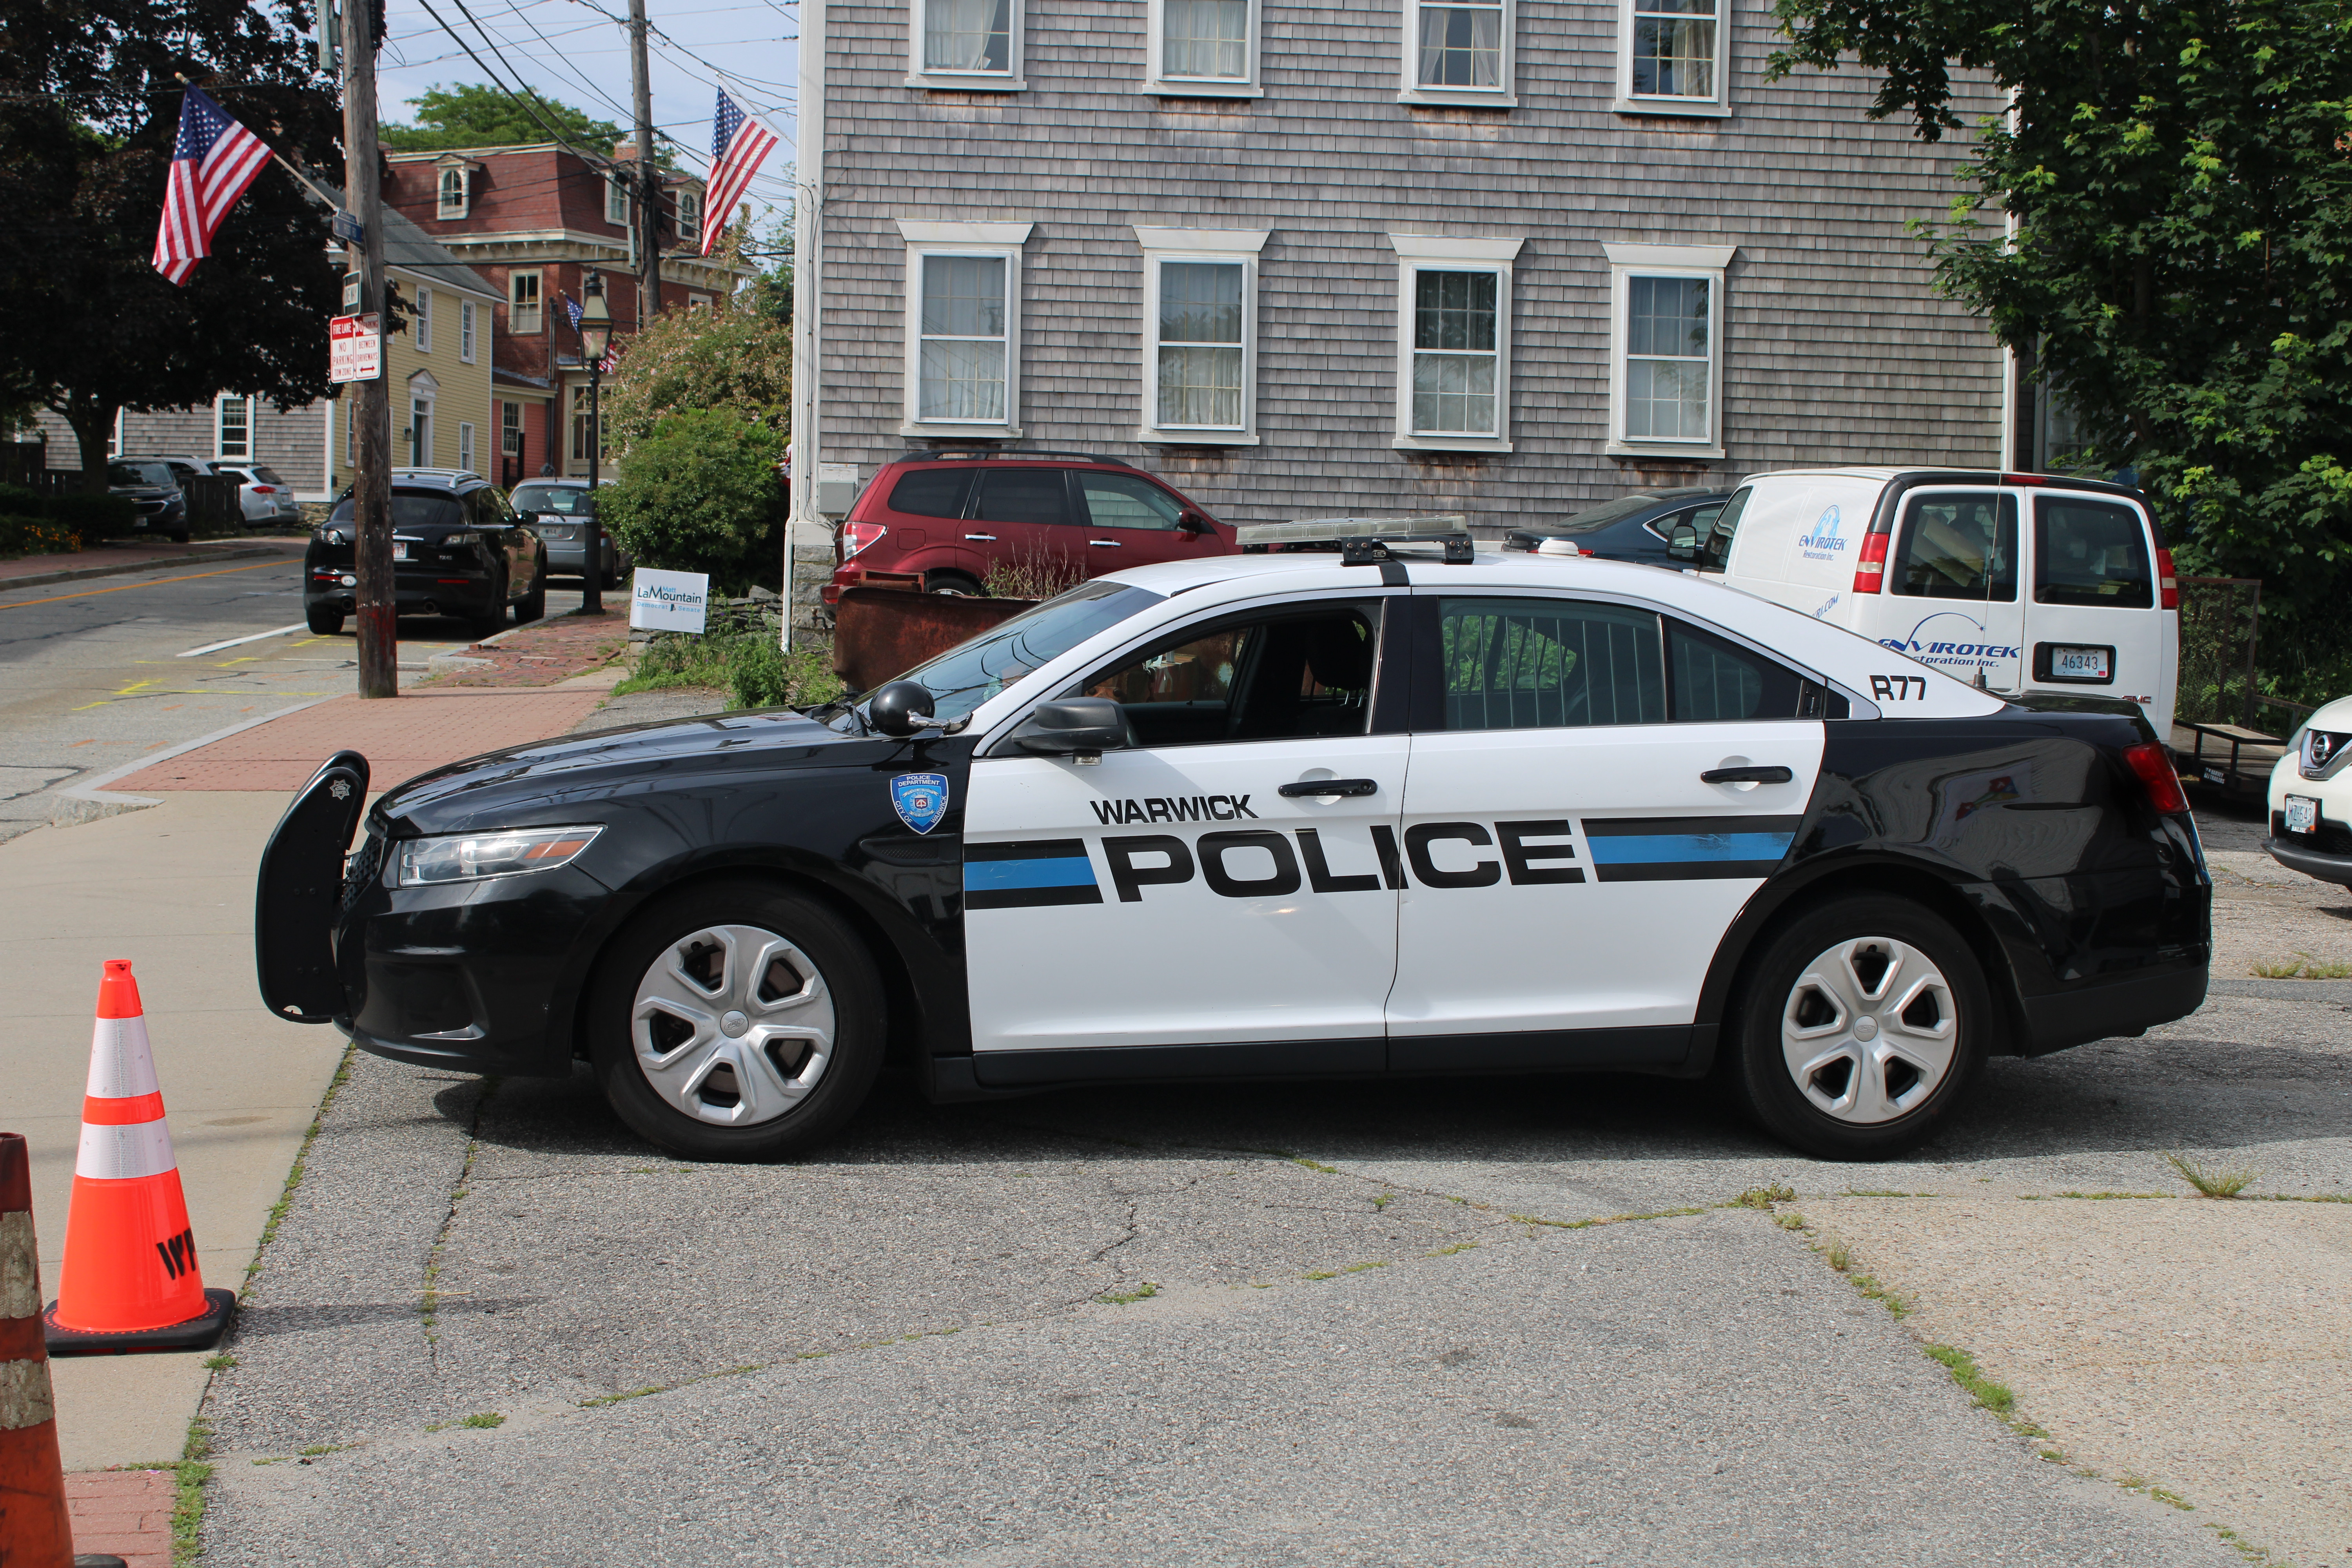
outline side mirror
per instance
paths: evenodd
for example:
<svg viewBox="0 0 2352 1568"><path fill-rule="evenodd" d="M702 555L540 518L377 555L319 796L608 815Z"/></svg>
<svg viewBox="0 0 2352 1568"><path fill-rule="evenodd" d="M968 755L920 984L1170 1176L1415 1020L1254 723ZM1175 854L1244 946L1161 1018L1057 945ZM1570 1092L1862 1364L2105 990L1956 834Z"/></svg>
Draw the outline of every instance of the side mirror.
<svg viewBox="0 0 2352 1568"><path fill-rule="evenodd" d="M1206 519L1198 513L1188 510L1181 513L1177 525L1179 530L1188 534L1198 535L1208 532L1211 528Z"/></svg>
<svg viewBox="0 0 2352 1568"><path fill-rule="evenodd" d="M924 727L916 721L932 718L935 707L933 696L922 684L909 680L894 680L880 687L868 702L868 721L883 734L896 738L909 738Z"/></svg>
<svg viewBox="0 0 2352 1568"><path fill-rule="evenodd" d="M1698 557L1697 532L1692 524L1685 522L1675 527L1668 542L1667 552L1671 559L1686 562L1696 562Z"/></svg>
<svg viewBox="0 0 2352 1568"><path fill-rule="evenodd" d="M1127 748L1130 744L1129 724L1119 705L1109 698L1070 698L1041 704L1011 739L1024 751L1044 755L1077 755Z"/></svg>

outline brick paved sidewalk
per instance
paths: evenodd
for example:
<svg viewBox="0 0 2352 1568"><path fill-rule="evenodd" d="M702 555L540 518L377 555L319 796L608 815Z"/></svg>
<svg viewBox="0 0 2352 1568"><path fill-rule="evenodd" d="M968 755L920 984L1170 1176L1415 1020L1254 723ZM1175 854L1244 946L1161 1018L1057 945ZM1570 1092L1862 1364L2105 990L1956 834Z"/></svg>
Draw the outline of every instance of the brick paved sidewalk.
<svg viewBox="0 0 2352 1568"><path fill-rule="evenodd" d="M110 1554L121 1557L129 1568L171 1568L173 1554L172 1517L176 1497L174 1475L168 1470L110 1470L68 1474L64 1480L76 1554Z"/></svg>
<svg viewBox="0 0 2352 1568"><path fill-rule="evenodd" d="M626 613L608 610L595 616L577 612L543 620L500 635L492 644L470 646L456 657L460 659L488 661L478 665L462 665L433 674L415 685L436 691L456 688L541 688L602 668L625 649L629 632Z"/></svg>
<svg viewBox="0 0 2352 1568"><path fill-rule="evenodd" d="M435 767L494 750L566 734L607 695L603 685L530 690L428 690L375 701L347 695L301 709L110 783L109 791L134 794L171 791L290 791L300 787L332 752L346 748L362 752L371 763L371 788L386 789Z"/></svg>

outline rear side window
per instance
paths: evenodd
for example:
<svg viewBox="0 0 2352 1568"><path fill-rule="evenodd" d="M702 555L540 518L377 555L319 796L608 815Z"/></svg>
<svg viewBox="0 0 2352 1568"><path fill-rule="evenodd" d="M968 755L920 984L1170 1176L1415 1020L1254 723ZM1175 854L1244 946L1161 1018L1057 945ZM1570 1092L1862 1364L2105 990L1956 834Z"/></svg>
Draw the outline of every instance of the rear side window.
<svg viewBox="0 0 2352 1568"><path fill-rule="evenodd" d="M1937 492L1914 496L1906 509L1892 591L1911 596L2013 603L2017 594L2017 515L2015 499L2001 492Z"/></svg>
<svg viewBox="0 0 2352 1568"><path fill-rule="evenodd" d="M1527 598L1442 599L1439 611L1444 728L1454 731L1663 722L1668 712L1659 619L1656 615L1607 605Z"/></svg>
<svg viewBox="0 0 2352 1568"><path fill-rule="evenodd" d="M980 503L973 515L977 520L1012 523L1060 524L1069 521L1066 479L1063 469L1016 469L982 472Z"/></svg>
<svg viewBox="0 0 2352 1568"><path fill-rule="evenodd" d="M1707 632L1668 618L1665 624L1671 714L1676 722L1741 721L1758 719L1811 719L1848 717L1846 700L1774 661Z"/></svg>
<svg viewBox="0 0 2352 1568"><path fill-rule="evenodd" d="M1075 475L1085 500L1091 526L1169 531L1176 529L1182 509L1173 497L1146 480L1127 476L1082 471Z"/></svg>
<svg viewBox="0 0 2352 1568"><path fill-rule="evenodd" d="M2042 604L2147 608L2154 604L2150 563L2142 520L2133 509L2118 503L2078 499L2040 498L2036 500L2034 600Z"/></svg>
<svg viewBox="0 0 2352 1568"><path fill-rule="evenodd" d="M975 470L969 468L918 468L903 474L893 487L887 505L889 510L904 514L930 517L955 518L963 514L965 498Z"/></svg>

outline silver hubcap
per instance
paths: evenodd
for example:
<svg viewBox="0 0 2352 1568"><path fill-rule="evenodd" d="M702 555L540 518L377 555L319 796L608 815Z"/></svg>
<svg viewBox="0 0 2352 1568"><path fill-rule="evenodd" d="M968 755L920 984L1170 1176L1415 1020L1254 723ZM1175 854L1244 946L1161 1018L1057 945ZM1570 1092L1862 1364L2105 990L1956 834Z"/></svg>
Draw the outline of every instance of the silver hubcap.
<svg viewBox="0 0 2352 1568"><path fill-rule="evenodd" d="M754 926L727 925L706 928L681 938L654 960L636 990L632 1015L633 1044L638 1066L651 1087L673 1108L700 1121L719 1126L752 1126L784 1115L817 1085L835 1049L835 1015L829 991L813 961L784 938Z"/></svg>
<svg viewBox="0 0 2352 1568"><path fill-rule="evenodd" d="M1843 1121L1865 1124L1889 1121L1915 1109L1931 1096L1949 1069L1958 1042L1956 1010L1948 983L1922 951L1890 937L1862 937L1840 943L1816 957L1796 980L1783 1012L1782 1037L1786 1065L1799 1089L1818 1110Z"/></svg>

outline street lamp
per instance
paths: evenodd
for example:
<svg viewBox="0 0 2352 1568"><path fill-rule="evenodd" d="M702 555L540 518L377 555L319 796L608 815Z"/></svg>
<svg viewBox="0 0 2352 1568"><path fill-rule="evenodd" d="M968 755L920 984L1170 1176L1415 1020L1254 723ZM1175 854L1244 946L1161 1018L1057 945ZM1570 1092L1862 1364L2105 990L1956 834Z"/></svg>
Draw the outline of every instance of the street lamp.
<svg viewBox="0 0 2352 1568"><path fill-rule="evenodd" d="M598 504L601 448L601 377L603 363L610 346L613 322L599 269L590 268L583 281L583 300L579 329L583 355L588 366L590 396L588 437L590 489L587 522L586 552L583 563L583 613L602 614L603 533Z"/></svg>

